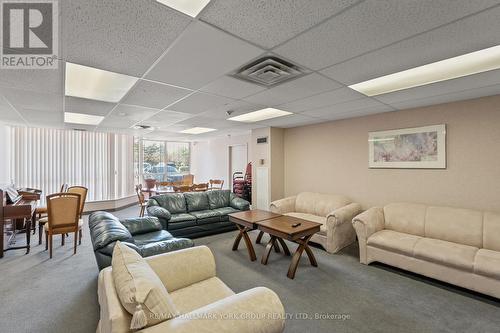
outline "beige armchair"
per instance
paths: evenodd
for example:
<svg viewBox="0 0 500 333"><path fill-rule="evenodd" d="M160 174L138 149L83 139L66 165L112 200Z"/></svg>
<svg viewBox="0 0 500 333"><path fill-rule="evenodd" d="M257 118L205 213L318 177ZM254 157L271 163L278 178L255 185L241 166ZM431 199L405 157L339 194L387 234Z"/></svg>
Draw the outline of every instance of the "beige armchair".
<svg viewBox="0 0 500 333"><path fill-rule="evenodd" d="M283 306L278 296L268 288L258 287L236 294L216 276L216 270L215 261L212 253L205 245L145 258L166 288L179 314L174 318L146 328L140 331L145 333L190 332L283 332L285 314ZM122 306L116 292L112 274L112 267L107 267L100 272L98 282L98 296L100 307L100 319L96 333L130 332L131 315Z"/></svg>
<svg viewBox="0 0 500 333"><path fill-rule="evenodd" d="M351 222L353 217L359 214L362 210L361 205L353 202L346 197L339 195L304 192L294 196L275 201L270 204L270 211L281 214L321 223L321 230L311 238L311 241L319 244L330 253L335 253L354 242L356 237L356 234Z"/></svg>

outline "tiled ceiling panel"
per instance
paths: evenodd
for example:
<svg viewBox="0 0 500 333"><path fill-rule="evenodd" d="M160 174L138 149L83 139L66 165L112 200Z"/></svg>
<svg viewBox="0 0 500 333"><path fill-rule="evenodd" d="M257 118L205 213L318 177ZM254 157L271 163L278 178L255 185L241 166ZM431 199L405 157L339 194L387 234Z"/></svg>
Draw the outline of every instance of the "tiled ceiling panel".
<svg viewBox="0 0 500 333"><path fill-rule="evenodd" d="M121 102L125 104L136 105L153 108L161 109L171 104L192 92L191 90L184 89L164 84L152 82L150 81L140 80L128 93Z"/></svg>
<svg viewBox="0 0 500 333"><path fill-rule="evenodd" d="M322 73L338 81L348 85L430 63L497 45L500 45L500 6L493 9L477 14L442 27L392 45L325 69Z"/></svg>
<svg viewBox="0 0 500 333"><path fill-rule="evenodd" d="M0 95L0 122L4 122L10 124L25 124L25 122L18 112L16 112L4 98Z"/></svg>
<svg viewBox="0 0 500 333"><path fill-rule="evenodd" d="M62 43L64 60L75 63L139 77L160 57L165 50L180 34L190 22L189 18L155 1L91 0L65 0L60 2L62 9Z"/></svg>
<svg viewBox="0 0 500 333"><path fill-rule="evenodd" d="M112 103L93 100L81 98L66 96L64 106L65 112L78 113L94 115L101 116L106 116L113 108L116 104Z"/></svg>
<svg viewBox="0 0 500 333"><path fill-rule="evenodd" d="M61 95L22 90L18 89L0 88L0 94L4 96L20 113L23 109L42 110L49 112L58 112L62 113L63 107L63 96Z"/></svg>
<svg viewBox="0 0 500 333"><path fill-rule="evenodd" d="M390 0L367 0L318 26L293 39L274 50L278 54L285 56L298 63L313 69L321 69L398 41L437 27L499 3L495 0L483 0L479 1L461 0L426 0L412 1Z"/></svg>
<svg viewBox="0 0 500 333"><path fill-rule="evenodd" d="M200 89L202 91L232 98L238 99L243 98L261 91L265 90L266 88L259 85L247 82L227 76L223 76Z"/></svg>
<svg viewBox="0 0 500 333"><path fill-rule="evenodd" d="M365 96L349 88L345 87L334 90L322 93L309 97L292 102L280 105L279 108L288 111L295 112L299 112L308 110L327 106L349 101L363 98Z"/></svg>
<svg viewBox="0 0 500 333"><path fill-rule="evenodd" d="M192 89L197 89L234 70L263 53L263 50L201 22L193 22L183 34L146 76L149 79Z"/></svg>
<svg viewBox="0 0 500 333"><path fill-rule="evenodd" d="M394 110L393 108L382 103L367 97L356 100L316 109L303 112L301 114L324 119L332 119L333 116L337 114L342 114L358 110L367 109L380 112Z"/></svg>
<svg viewBox="0 0 500 333"><path fill-rule="evenodd" d="M99 127L105 127L128 128L133 125L151 117L155 114L159 112L160 110L129 105L119 104L99 125Z"/></svg>
<svg viewBox="0 0 500 333"><path fill-rule="evenodd" d="M46 127L44 126L54 127L58 127L64 125L64 114L61 112L48 112L45 110L23 108L20 112L30 126L39 126Z"/></svg>
<svg viewBox="0 0 500 333"><path fill-rule="evenodd" d="M208 111L204 112L199 116L207 117L215 119L227 119L227 118L239 115L253 111L259 110L266 107L261 105L257 105L253 104L240 100L236 100L226 104L211 109ZM230 115L226 112L230 111Z"/></svg>
<svg viewBox="0 0 500 333"><path fill-rule="evenodd" d="M324 122L324 120L301 114L293 114L291 115L285 116L267 120L259 122L259 124L274 127L284 128L288 128L313 124L317 123Z"/></svg>
<svg viewBox="0 0 500 333"><path fill-rule="evenodd" d="M198 114L212 109L217 107L221 107L229 104L235 100L224 97L198 92L189 96L175 104L170 106L168 109L174 111L193 114Z"/></svg>
<svg viewBox="0 0 500 333"><path fill-rule="evenodd" d="M64 92L63 80L64 74L64 62L60 61L57 69L46 69L42 70L38 69L0 69L0 87L4 87L32 91L62 95Z"/></svg>
<svg viewBox="0 0 500 333"><path fill-rule="evenodd" d="M301 32L313 26L327 18L360 1L358 0L322 0L266 1L212 0L207 9L202 12L201 19L235 35L268 49L286 41Z"/></svg>
<svg viewBox="0 0 500 333"><path fill-rule="evenodd" d="M179 122L178 125L185 125L192 128L193 127L204 127L218 129L224 129L232 127L235 125L234 122L226 120L220 119L215 119L198 116Z"/></svg>
<svg viewBox="0 0 500 333"><path fill-rule="evenodd" d="M316 73L312 73L294 80L282 84L267 90L245 98L244 100L252 103L270 106L274 106L296 100L326 91L342 87L341 85L327 78Z"/></svg>
<svg viewBox="0 0 500 333"><path fill-rule="evenodd" d="M153 126L154 128L161 129L173 124L175 124L183 120L193 117L193 114L183 113L171 111L161 111L153 116L144 120L139 124L144 125Z"/></svg>

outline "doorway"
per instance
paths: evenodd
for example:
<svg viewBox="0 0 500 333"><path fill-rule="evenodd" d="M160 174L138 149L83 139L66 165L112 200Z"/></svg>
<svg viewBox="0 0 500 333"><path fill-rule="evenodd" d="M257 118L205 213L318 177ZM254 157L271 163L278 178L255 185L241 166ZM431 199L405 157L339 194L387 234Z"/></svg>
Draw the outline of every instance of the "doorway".
<svg viewBox="0 0 500 333"><path fill-rule="evenodd" d="M233 145L229 146L229 188L233 191L233 174L236 172L241 172L242 178L245 174L246 168L248 161L248 151L247 144L241 144L237 145Z"/></svg>

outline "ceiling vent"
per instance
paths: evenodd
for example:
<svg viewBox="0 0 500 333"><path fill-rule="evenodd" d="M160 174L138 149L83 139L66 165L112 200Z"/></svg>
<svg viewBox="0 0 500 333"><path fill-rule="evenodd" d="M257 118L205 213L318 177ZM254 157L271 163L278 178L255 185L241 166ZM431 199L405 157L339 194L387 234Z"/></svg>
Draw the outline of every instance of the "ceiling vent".
<svg viewBox="0 0 500 333"><path fill-rule="evenodd" d="M289 62L274 56L266 56L250 63L237 70L233 75L234 77L262 85L268 87L276 85L301 76L305 74L304 70L300 68L300 67Z"/></svg>

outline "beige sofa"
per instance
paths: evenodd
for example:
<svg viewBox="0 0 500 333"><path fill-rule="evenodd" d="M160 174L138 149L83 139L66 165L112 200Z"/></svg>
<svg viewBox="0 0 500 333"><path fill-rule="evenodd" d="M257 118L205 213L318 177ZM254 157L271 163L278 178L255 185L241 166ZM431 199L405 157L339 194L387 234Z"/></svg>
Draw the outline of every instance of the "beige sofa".
<svg viewBox="0 0 500 333"><path fill-rule="evenodd" d="M216 276L216 268L214 258L210 250L204 246L200 246L145 258L167 289L180 315L174 318L144 329L140 331L145 333L190 332L283 332L285 315L283 306L277 295L269 289L262 287L255 288L236 294ZM122 307L114 285L111 266L100 271L98 282L98 296L100 307L100 319L96 333L130 332L131 315Z"/></svg>
<svg viewBox="0 0 500 333"><path fill-rule="evenodd" d="M359 240L360 262L366 264L376 261L391 265L479 292L500 298L500 214L464 209L428 206L408 203L394 203L381 208L372 208L352 219Z"/></svg>
<svg viewBox="0 0 500 333"><path fill-rule="evenodd" d="M356 236L355 231L351 223L353 217L360 213L362 210L360 205L351 201L347 197L339 195L314 193L310 192L302 192L295 196L289 197L275 201L270 204L270 210L273 212L321 223L321 230L311 238L311 241L319 244L330 253L335 253L354 242Z"/></svg>

